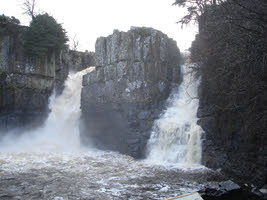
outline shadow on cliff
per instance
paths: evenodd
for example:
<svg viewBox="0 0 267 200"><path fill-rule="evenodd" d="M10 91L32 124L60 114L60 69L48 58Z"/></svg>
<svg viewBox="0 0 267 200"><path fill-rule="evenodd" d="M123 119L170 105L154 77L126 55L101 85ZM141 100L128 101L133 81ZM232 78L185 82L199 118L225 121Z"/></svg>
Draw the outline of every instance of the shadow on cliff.
<svg viewBox="0 0 267 200"><path fill-rule="evenodd" d="M88 146L95 147L104 150L109 150L118 151L122 153L127 153L127 135L129 135L129 130L130 128L126 119L119 111L117 112L112 109L112 105L111 107L106 106L99 108L91 108L89 112L90 112L90 119L85 121L82 117L80 124L80 140L83 145Z"/></svg>

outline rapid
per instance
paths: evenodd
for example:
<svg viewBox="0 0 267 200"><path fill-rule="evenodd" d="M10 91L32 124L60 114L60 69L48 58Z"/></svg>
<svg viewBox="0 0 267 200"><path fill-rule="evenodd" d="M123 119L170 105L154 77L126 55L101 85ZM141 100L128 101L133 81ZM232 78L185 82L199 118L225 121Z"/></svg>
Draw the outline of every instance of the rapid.
<svg viewBox="0 0 267 200"><path fill-rule="evenodd" d="M23 133L19 137L11 132L1 139L0 146L0 199L23 199L27 200L36 199L66 200L77 199L160 199L196 191L202 188L204 183L219 177L217 173L205 168L200 165L200 144L201 130L197 127L195 114L197 107L197 101L184 106L184 100L171 103L172 99L181 99L186 89L184 83L170 98L167 110L162 114L162 118L155 122L151 140L148 146L149 157L145 160L135 160L131 157L114 152L104 151L81 146L79 134L79 121L81 113L80 106L82 83L82 76L95 69L89 68L74 74L70 74L65 83L65 88L62 94L57 97L54 93L51 97L49 106L51 111L44 125L34 130ZM162 153L156 163L152 161ZM170 122L170 126L165 125ZM163 129L168 126L168 130ZM170 149L166 150L169 145Z"/></svg>

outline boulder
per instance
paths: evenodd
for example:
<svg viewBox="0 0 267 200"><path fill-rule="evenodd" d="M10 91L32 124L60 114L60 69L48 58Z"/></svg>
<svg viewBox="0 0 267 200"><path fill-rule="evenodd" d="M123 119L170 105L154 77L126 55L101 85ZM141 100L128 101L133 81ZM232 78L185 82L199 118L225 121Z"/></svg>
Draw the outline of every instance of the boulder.
<svg viewBox="0 0 267 200"><path fill-rule="evenodd" d="M220 200L227 200L232 199L239 200L243 199L242 196L242 192L241 187L232 181L230 180L222 182L211 182L205 185L205 187L201 190L199 192L203 198L203 199L208 200L215 200L213 199Z"/></svg>

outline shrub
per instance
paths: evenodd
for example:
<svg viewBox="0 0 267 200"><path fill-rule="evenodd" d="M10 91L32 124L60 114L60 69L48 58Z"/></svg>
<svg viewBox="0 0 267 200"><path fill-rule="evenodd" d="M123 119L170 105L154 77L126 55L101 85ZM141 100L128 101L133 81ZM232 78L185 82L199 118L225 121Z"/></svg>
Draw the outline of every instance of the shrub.
<svg viewBox="0 0 267 200"><path fill-rule="evenodd" d="M0 15L0 36L8 35L17 33L18 31L18 26L20 23L20 21L14 17L13 16L11 17L6 16L3 14L4 15Z"/></svg>

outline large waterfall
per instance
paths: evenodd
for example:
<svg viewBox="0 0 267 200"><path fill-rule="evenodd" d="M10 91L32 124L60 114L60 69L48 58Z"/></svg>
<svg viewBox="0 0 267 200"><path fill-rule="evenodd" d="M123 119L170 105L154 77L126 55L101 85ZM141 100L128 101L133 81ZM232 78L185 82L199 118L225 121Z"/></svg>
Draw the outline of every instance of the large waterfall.
<svg viewBox="0 0 267 200"><path fill-rule="evenodd" d="M77 73L70 74L65 82L65 88L61 95L57 97L54 93L50 98L50 102L49 107L51 111L44 125L41 127L29 132L22 134L20 138L10 133L3 139L0 145L0 152L67 152L65 151L71 152L75 151L80 150L79 123L80 114L81 114L80 106L82 83L82 76L90 71L94 70L94 67L91 67Z"/></svg>
<svg viewBox="0 0 267 200"><path fill-rule="evenodd" d="M178 167L159 166L144 162L135 160L131 157L114 152L108 152L80 147L78 126L80 115L80 99L82 83L82 75L92 70L91 68L69 76L65 83L65 89L60 96L51 95L50 106L51 111L44 125L30 132L23 133L20 137L8 133L6 138L1 141L0 148L0 199L38 199L42 200L95 199L127 199L131 200L152 199L164 199L169 197L197 191L203 187L200 183L207 182L208 177L213 176L213 172L200 168L186 171ZM175 92L169 100L169 107L159 120L155 122L153 134L150 141L150 158L160 161L198 163L200 162L200 129L196 124L196 116L197 100L188 98L184 93L195 94L195 82L190 86L189 76L185 74L184 81L177 95Z"/></svg>
<svg viewBox="0 0 267 200"><path fill-rule="evenodd" d="M201 127L197 125L197 119L196 115L198 106L197 89L198 82L189 68L189 64L182 66L183 81L179 87L174 89L167 102L167 109L162 114L159 119L154 122L151 135L147 147L147 160L151 162L162 164L163 163L173 163L180 164L184 166L193 166L201 163L201 135L202 131Z"/></svg>

